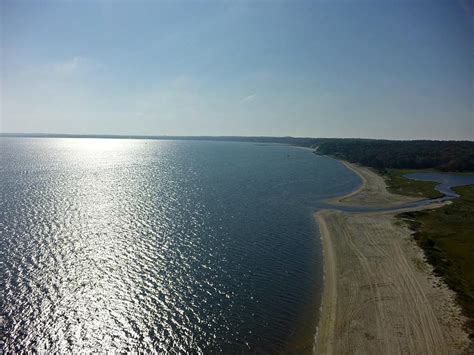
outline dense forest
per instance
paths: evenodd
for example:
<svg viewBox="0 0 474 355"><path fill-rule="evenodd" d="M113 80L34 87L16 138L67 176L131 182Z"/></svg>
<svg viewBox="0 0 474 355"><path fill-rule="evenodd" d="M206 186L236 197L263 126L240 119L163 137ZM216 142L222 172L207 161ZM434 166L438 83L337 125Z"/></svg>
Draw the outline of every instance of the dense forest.
<svg viewBox="0 0 474 355"><path fill-rule="evenodd" d="M341 159L380 169L394 168L423 169L431 168L446 171L474 171L474 142L470 141L400 141L378 140L352 139L328 139L317 144L319 154L326 154Z"/></svg>
<svg viewBox="0 0 474 355"><path fill-rule="evenodd" d="M391 168L424 169L430 168L445 171L474 171L474 141L432 141L428 140L402 141L367 139L314 138L284 137L246 136L140 136L132 135L128 136L110 135L75 135L53 134L10 134L4 133L0 136L47 137L102 138L154 139L169 140L192 140L215 141L234 141L260 143L275 143L317 148L317 154L331 155L336 158L358 163L382 170Z"/></svg>

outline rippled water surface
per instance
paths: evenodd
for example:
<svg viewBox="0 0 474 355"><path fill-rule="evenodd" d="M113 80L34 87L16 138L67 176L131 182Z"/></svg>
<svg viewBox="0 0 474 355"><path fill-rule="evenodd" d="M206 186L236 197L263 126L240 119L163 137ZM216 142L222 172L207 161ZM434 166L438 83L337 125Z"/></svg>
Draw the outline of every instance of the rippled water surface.
<svg viewBox="0 0 474 355"><path fill-rule="evenodd" d="M299 345L301 334L314 327L321 288L321 252L312 213L321 199L348 192L360 182L356 176L334 160L316 156L307 150L293 147L244 143L97 139L61 139L1 138L0 143L1 174L0 227L1 324L3 350L74 351L92 350L186 352L276 352Z"/></svg>

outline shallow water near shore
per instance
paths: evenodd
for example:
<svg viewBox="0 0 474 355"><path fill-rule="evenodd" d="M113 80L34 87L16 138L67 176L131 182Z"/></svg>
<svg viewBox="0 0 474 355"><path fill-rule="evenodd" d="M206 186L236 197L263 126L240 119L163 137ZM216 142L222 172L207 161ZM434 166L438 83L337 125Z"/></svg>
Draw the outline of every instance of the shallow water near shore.
<svg viewBox="0 0 474 355"><path fill-rule="evenodd" d="M32 350L58 352L100 351L241 352L280 352L298 341L299 334L316 325L319 299L322 289L322 259L317 229L312 216L322 200L351 192L361 183L358 176L333 159L317 156L308 150L288 146L245 143L101 139L1 138L0 143L1 177L0 226L0 277L3 296L0 300L4 351Z"/></svg>

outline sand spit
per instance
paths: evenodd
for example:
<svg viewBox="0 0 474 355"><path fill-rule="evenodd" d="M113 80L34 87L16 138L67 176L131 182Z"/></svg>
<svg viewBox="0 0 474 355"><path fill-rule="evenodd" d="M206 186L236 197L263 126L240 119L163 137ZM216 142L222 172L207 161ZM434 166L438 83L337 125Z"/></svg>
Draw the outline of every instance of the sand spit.
<svg viewBox="0 0 474 355"><path fill-rule="evenodd" d="M423 252L412 239L410 230L394 216L399 212L357 213L346 213L325 209L315 214L321 233L325 263L325 287L323 297L323 305L315 351L320 354L459 354L464 352L469 342L467 333L462 330L464 320L453 294L438 277L433 275L432 268L424 260ZM392 204L408 201L402 196L390 197L381 178L375 179L371 170L348 165L364 177L364 186L355 193L341 199L343 203L374 206L382 201ZM374 182L376 187L369 186Z"/></svg>
<svg viewBox="0 0 474 355"><path fill-rule="evenodd" d="M393 194L387 191L385 181L383 177L379 175L372 169L363 167L347 162L343 162L346 166L360 176L363 182L362 186L357 190L350 194L329 200L330 203L338 205L357 206L381 208L395 207L399 205L421 200L422 198L411 197Z"/></svg>

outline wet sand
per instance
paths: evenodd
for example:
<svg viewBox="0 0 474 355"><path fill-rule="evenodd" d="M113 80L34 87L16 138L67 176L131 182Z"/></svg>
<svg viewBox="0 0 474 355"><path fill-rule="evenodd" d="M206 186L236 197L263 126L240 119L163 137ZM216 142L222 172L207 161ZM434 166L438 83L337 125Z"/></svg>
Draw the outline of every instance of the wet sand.
<svg viewBox="0 0 474 355"><path fill-rule="evenodd" d="M401 211L361 213L347 213L331 210L323 210L314 215L320 228L323 247L325 270L325 284L322 309L314 352L321 354L458 354L464 352L469 342L467 334L462 329L464 319L454 299L454 294L438 277L434 276L430 265L426 263L422 251L413 240L409 229L394 216ZM347 164L363 178L363 186L356 192L331 202L350 206L391 207L416 200L408 197L393 195L386 190L384 180L370 169ZM440 205L430 205L422 208L435 208Z"/></svg>

